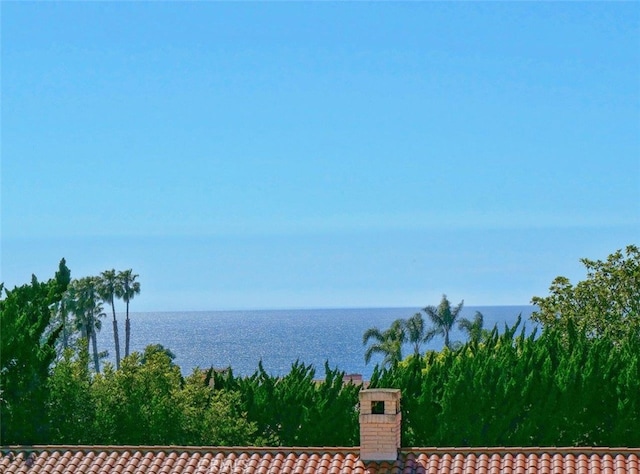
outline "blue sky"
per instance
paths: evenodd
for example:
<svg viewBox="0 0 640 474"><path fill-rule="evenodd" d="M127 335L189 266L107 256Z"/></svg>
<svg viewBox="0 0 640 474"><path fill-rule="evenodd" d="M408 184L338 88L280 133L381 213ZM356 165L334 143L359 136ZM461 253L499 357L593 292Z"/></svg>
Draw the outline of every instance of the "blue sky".
<svg viewBox="0 0 640 474"><path fill-rule="evenodd" d="M580 257L601 258L640 239L640 5L636 2L376 3L2 2L2 280L9 287L27 282L33 272L41 279L51 278L63 256L75 277L100 274L101 270L134 268L143 289L131 308L138 311L336 307L419 306L437 303L443 293L468 305L528 304L533 295L545 295L554 276L565 275L576 281L585 277Z"/></svg>

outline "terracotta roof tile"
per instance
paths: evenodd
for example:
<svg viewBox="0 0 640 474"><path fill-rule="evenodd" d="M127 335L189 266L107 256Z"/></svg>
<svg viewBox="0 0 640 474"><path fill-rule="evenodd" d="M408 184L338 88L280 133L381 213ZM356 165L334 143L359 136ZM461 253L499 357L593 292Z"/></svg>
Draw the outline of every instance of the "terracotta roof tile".
<svg viewBox="0 0 640 474"><path fill-rule="evenodd" d="M195 447L131 447L97 446L38 446L34 447L2 447L0 459L0 473L5 474L25 473L32 474L273 474L473 474L479 473L520 474L573 474L639 474L640 449L584 448L405 448L394 462L363 462L358 455L358 448L217 448Z"/></svg>

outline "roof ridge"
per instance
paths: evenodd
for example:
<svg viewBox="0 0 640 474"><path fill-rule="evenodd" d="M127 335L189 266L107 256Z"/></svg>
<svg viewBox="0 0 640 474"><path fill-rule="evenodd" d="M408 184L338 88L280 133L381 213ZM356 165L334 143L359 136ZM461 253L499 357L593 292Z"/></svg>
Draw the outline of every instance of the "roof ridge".
<svg viewBox="0 0 640 474"><path fill-rule="evenodd" d="M296 446L292 447L286 446L205 446L163 445L73 445L63 444L61 445L6 445L0 446L0 450L4 451L8 450L19 451L55 451L64 450L87 451L104 451L121 452L128 451L165 452L179 451L182 452L199 452L206 451L222 453L233 452L272 453L279 453L283 452L299 454L320 453L345 454L350 454L359 449L359 446L343 447L312 447Z"/></svg>
<svg viewBox="0 0 640 474"><path fill-rule="evenodd" d="M534 446L530 447L522 446L515 447L501 446L474 446L470 447L403 447L399 449L402 454L417 453L445 453L468 454L488 453L495 454L544 454L542 453L567 455L568 454L596 454L600 455L616 453L617 454L627 453L632 454L640 454L640 447L612 447L590 446Z"/></svg>
<svg viewBox="0 0 640 474"><path fill-rule="evenodd" d="M116 452L135 451L158 452L176 451L185 452L199 452L206 451L210 452L227 453L249 452L266 454L283 452L299 454L327 453L338 454L351 454L355 451L359 451L359 446L342 447L304 446L194 446L172 445L74 445L63 444L59 445L12 445L0 446L1 451L58 451L63 450L86 451L109 451ZM543 453L564 454L620 454L624 453L639 454L640 448L626 447L572 446L555 446L511 447L503 446L474 446L470 447L400 447L400 454L418 453L423 454L432 453L437 454L441 453L470 454L486 453L497 454L539 454Z"/></svg>

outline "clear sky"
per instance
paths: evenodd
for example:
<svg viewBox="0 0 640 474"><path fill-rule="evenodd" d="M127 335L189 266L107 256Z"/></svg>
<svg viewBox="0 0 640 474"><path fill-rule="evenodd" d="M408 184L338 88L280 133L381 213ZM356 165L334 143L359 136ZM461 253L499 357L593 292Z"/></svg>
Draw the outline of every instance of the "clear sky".
<svg viewBox="0 0 640 474"><path fill-rule="evenodd" d="M143 289L131 305L135 311L337 307L418 306L437 304L442 294L468 305L528 304L534 295L545 296L555 275L585 279L580 257L601 258L640 239L640 2L463 2L357 3L79 2L1 2L2 38L2 279L8 287L28 282L33 272L41 279L51 278L63 256L75 277L95 275L106 269L134 269Z"/></svg>

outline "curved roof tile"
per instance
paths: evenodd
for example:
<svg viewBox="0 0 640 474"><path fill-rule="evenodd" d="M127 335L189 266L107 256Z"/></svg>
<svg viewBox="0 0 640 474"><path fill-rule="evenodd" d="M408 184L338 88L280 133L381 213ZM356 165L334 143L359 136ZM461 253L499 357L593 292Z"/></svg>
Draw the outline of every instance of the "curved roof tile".
<svg viewBox="0 0 640 474"><path fill-rule="evenodd" d="M386 474L470 474L474 473L527 474L545 473L616 474L640 474L640 449L626 448L403 448L395 462L363 462L358 455L358 448L290 448L204 447L60 446L36 446L32 447L1 447L0 470L3 474L25 473L32 474L92 474L126 473L131 474Z"/></svg>

